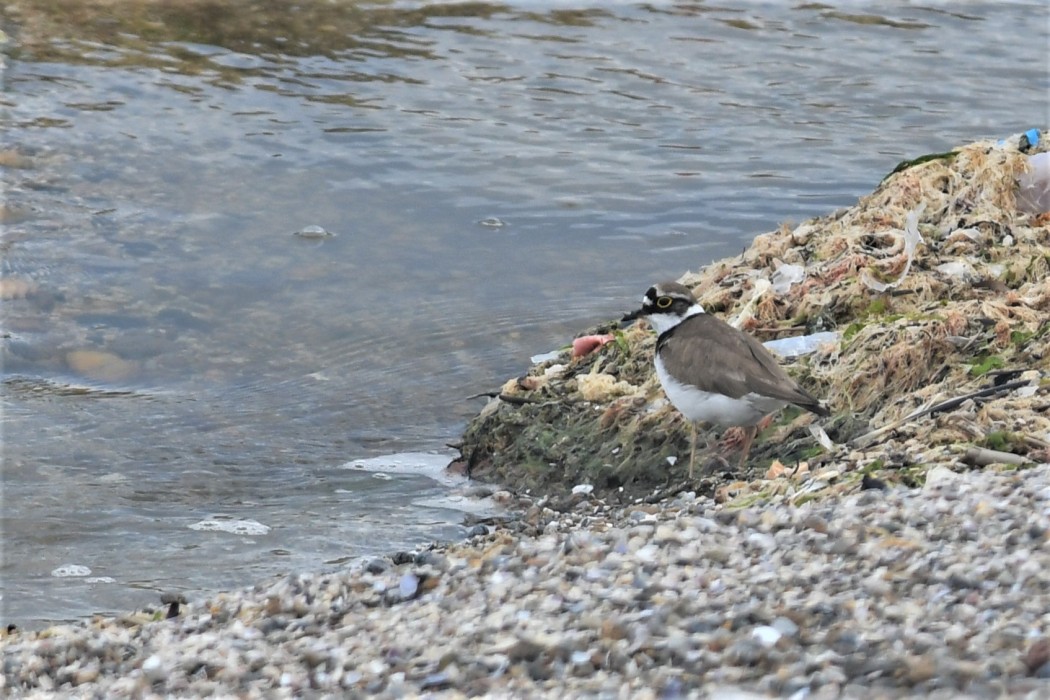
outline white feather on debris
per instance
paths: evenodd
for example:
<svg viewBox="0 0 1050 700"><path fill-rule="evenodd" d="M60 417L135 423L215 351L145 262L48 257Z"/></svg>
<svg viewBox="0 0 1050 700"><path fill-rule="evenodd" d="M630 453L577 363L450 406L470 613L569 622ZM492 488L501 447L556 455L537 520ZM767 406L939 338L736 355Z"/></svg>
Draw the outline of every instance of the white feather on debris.
<svg viewBox="0 0 1050 700"><path fill-rule="evenodd" d="M738 315L729 323L734 327L740 329L754 314L755 306L772 286L771 282L763 278L755 280L752 294L750 299Z"/></svg>
<svg viewBox="0 0 1050 700"><path fill-rule="evenodd" d="M904 232L904 253L906 257L906 263L903 271L896 281L889 283L883 283L873 278L868 270L861 271L861 282L869 288L877 292L882 292L900 285L907 275L913 262L917 246L924 241L918 229L918 220L926 206L926 202L921 202L918 206L907 214Z"/></svg>

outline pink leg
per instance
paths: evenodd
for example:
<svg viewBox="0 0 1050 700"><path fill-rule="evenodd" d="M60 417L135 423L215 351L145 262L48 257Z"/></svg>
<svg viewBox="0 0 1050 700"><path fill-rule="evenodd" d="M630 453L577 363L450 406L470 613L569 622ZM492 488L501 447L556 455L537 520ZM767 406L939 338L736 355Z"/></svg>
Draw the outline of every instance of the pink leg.
<svg viewBox="0 0 1050 700"><path fill-rule="evenodd" d="M697 434L698 432L697 425L694 421L691 425L691 447L688 477L691 481L693 479L694 471L696 448Z"/></svg>
<svg viewBox="0 0 1050 700"><path fill-rule="evenodd" d="M772 423L773 415L772 414L762 418L755 427L735 427L726 429L723 433L721 440L721 447L725 450L742 449L741 466L745 463L754 439L758 433L765 429Z"/></svg>
<svg viewBox="0 0 1050 700"><path fill-rule="evenodd" d="M740 463L741 468L745 466L753 441L759 431L758 425L747 428L744 428L745 436L742 451Z"/></svg>

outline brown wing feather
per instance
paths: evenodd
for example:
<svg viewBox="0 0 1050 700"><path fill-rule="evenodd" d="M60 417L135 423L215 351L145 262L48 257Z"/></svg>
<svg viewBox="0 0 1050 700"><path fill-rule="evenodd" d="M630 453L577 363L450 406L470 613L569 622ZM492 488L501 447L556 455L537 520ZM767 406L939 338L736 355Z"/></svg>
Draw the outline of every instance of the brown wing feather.
<svg viewBox="0 0 1050 700"><path fill-rule="evenodd" d="M752 392L791 403L823 416L829 413L815 397L802 390L777 362L776 358L755 338L729 325L720 319L705 313L692 316L673 329L662 338L660 344L666 362L697 368L700 377L699 388L737 398Z"/></svg>

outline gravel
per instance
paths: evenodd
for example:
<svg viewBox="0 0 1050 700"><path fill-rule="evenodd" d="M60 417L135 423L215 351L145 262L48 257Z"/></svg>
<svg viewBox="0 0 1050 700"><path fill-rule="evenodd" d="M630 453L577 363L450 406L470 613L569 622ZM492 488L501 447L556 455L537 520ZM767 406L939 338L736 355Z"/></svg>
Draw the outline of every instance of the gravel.
<svg viewBox="0 0 1050 700"><path fill-rule="evenodd" d="M333 573L296 574L180 606L179 615L165 620L168 607L34 632L16 632L1 639L0 693L12 697L136 697L232 695L243 698L342 697L716 698L724 700L769 696L800 698L993 697L1050 698L1050 464L1014 472L940 472L928 487L834 493L798 506L775 498L737 510L686 493L655 504L613 507L578 493L565 513L525 500L522 514L463 542L361 563L352 569Z"/></svg>

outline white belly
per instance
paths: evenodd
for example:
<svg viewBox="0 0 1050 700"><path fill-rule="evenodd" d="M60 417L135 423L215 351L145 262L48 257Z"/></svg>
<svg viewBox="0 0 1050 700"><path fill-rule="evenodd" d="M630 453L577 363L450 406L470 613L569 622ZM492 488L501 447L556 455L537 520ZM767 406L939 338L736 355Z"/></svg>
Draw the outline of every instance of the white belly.
<svg viewBox="0 0 1050 700"><path fill-rule="evenodd" d="M763 417L784 407L786 402L752 393L736 399L721 394L705 392L677 381L667 373L658 355L655 361L656 372L665 393L672 404L690 421L703 421L726 427L731 426L752 426L758 423Z"/></svg>

